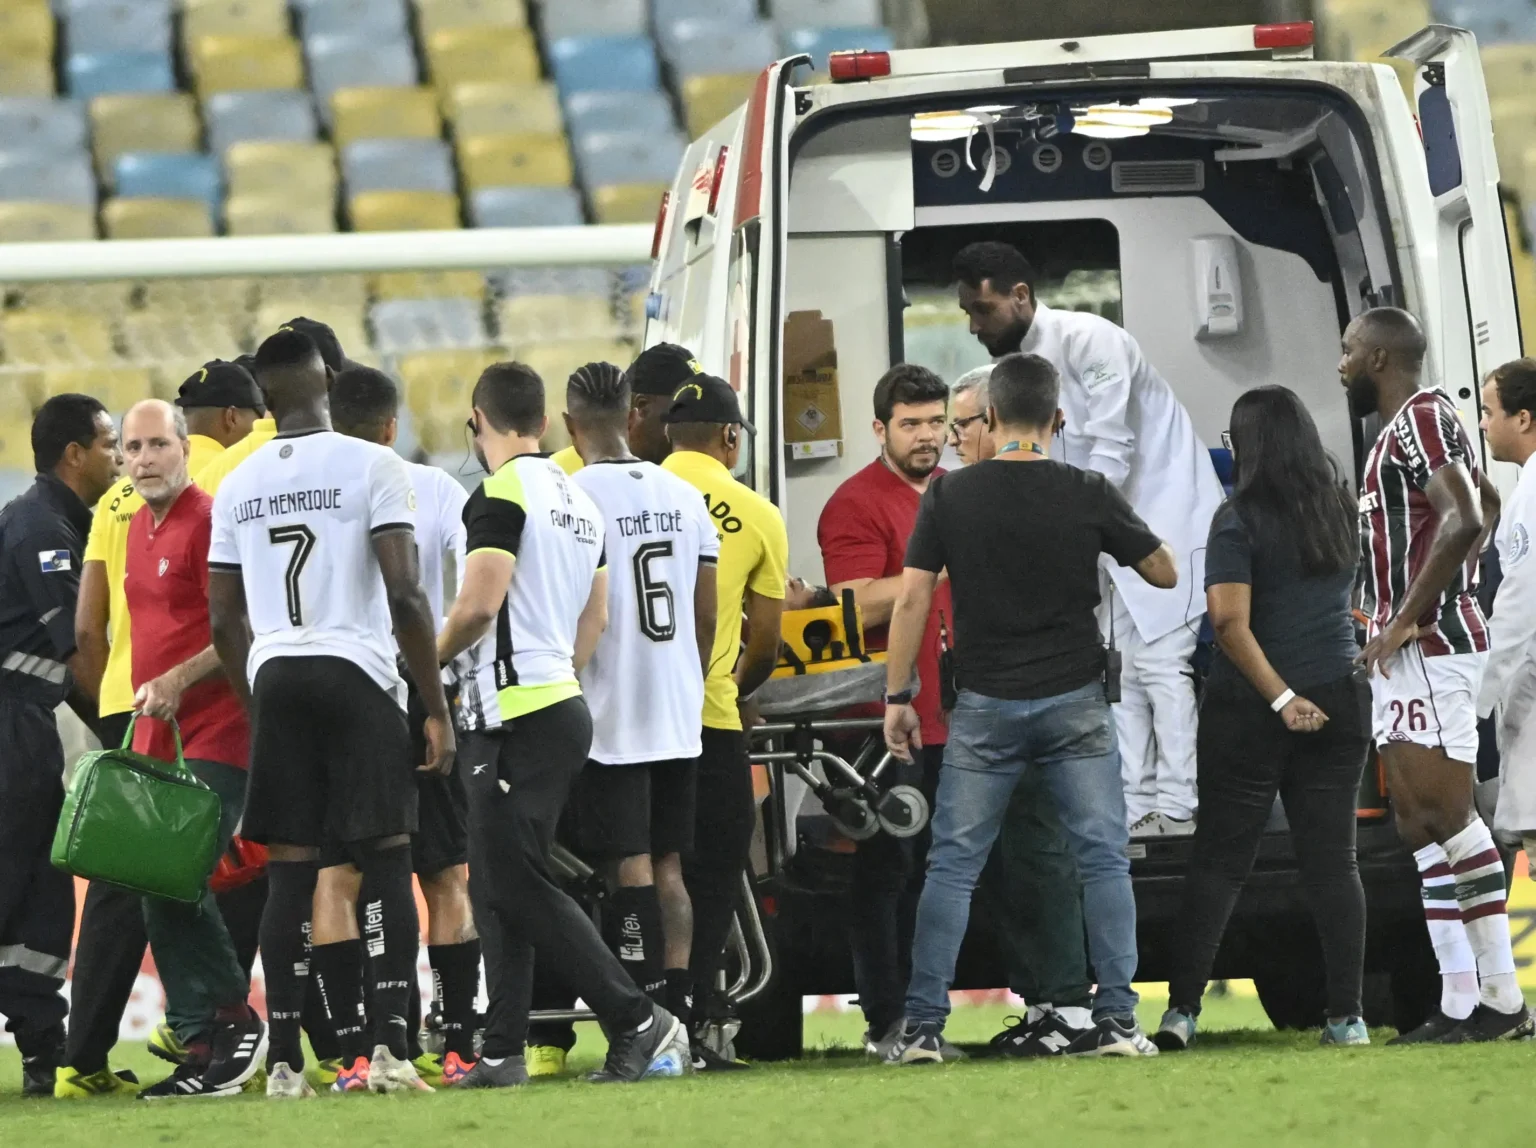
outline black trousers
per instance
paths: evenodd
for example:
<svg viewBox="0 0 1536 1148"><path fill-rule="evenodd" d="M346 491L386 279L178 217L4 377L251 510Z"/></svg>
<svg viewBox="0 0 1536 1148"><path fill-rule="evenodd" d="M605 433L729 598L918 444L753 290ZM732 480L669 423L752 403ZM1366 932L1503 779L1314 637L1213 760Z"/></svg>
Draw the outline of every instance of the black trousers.
<svg viewBox="0 0 1536 1148"><path fill-rule="evenodd" d="M496 732L464 735L457 767L465 770L469 794L471 896L486 963L490 999L483 1051L489 1057L520 1055L526 1042L534 957L556 969L609 1030L634 1028L650 1016L651 1004L606 945L588 915L557 883L549 864L556 825L573 781L585 761L591 738L591 719L584 699L577 696L515 719Z"/></svg>
<svg viewBox="0 0 1536 1148"><path fill-rule="evenodd" d="M730 928L742 891L742 877L747 868L755 820L751 773L743 731L703 728L702 751L698 766L695 847L683 864L684 881L692 903L694 923L690 964L690 972L695 994L694 1019L707 1019Z"/></svg>
<svg viewBox="0 0 1536 1148"><path fill-rule="evenodd" d="M74 879L50 864L50 852L62 802L63 751L53 711L48 704L0 694L0 1008L23 1056L36 1055L56 1046L67 1005L60 991L67 971L74 924Z"/></svg>
<svg viewBox="0 0 1536 1148"><path fill-rule="evenodd" d="M1178 948L1170 984L1170 1006L1197 1011L1229 917L1251 869L1277 791L1285 809L1308 903L1317 923L1327 970L1328 1016L1360 1016L1366 905L1356 862L1356 800L1370 737L1370 692L1363 678L1351 676L1300 692L1330 718L1319 733L1291 733L1260 697L1248 690L1239 696L1207 694L1201 703L1197 753L1200 806L1192 859L1184 887Z"/></svg>

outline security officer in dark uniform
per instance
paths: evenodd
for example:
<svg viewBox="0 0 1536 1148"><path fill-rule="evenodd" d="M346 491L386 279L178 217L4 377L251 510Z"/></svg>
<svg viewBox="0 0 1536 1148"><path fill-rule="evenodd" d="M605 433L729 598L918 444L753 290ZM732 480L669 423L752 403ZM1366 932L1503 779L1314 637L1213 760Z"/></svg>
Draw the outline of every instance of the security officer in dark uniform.
<svg viewBox="0 0 1536 1148"><path fill-rule="evenodd" d="M62 394L49 399L37 413L30 432L37 474L34 485L0 511L0 1009L23 1057L24 1091L34 1095L51 1095L63 1047L66 1004L59 992L67 970L74 919L73 879L50 865L50 848L63 797L64 755L54 711L65 700L90 725L97 705L77 688L70 668L76 657L74 617L83 552L94 504L116 479L121 463L116 430L100 401L82 394Z"/></svg>

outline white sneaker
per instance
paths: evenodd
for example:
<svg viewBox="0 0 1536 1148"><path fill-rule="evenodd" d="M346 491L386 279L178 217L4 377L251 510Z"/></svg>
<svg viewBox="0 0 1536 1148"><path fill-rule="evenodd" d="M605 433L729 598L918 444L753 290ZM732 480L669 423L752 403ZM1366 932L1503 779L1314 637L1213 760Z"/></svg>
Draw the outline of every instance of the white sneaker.
<svg viewBox="0 0 1536 1148"><path fill-rule="evenodd" d="M267 1075L266 1096L270 1099L302 1099L315 1097L315 1092L302 1072L293 1070L287 1062L277 1062Z"/></svg>
<svg viewBox="0 0 1536 1148"><path fill-rule="evenodd" d="M1160 836L1171 837L1188 836L1194 833L1196 824L1194 816L1184 819L1174 818L1166 814L1158 813L1159 824L1156 833Z"/></svg>
<svg viewBox="0 0 1536 1148"><path fill-rule="evenodd" d="M1161 825L1162 816L1159 812L1153 811L1136 820L1129 825L1129 836L1134 839L1162 835Z"/></svg>
<svg viewBox="0 0 1536 1148"><path fill-rule="evenodd" d="M421 1079L413 1063L393 1057L386 1045L376 1045L369 1067L369 1087L372 1092L387 1093L415 1091L429 1093L434 1091L431 1086Z"/></svg>

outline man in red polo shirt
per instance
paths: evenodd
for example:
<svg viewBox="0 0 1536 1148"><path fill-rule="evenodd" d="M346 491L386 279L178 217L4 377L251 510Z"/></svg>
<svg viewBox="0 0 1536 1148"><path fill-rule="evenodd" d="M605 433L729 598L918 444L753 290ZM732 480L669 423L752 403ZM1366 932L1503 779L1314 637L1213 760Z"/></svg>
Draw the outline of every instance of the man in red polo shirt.
<svg viewBox="0 0 1536 1148"><path fill-rule="evenodd" d="M212 497L191 484L187 467L188 437L184 414L168 403L150 399L131 408L123 422L123 449L129 475L144 504L129 523L125 584L131 627L132 654L131 675L139 719L134 729L134 749L172 763L177 759L171 718L179 725L187 767L221 799L220 850L226 849L243 810L250 727L212 648L207 596ZM178 1036L189 1056L172 1076L139 1094L145 1099L237 1095L264 1063L268 1031L246 1004L249 982L210 890L197 906L153 898L145 898L146 931Z"/></svg>
<svg viewBox="0 0 1536 1148"><path fill-rule="evenodd" d="M874 432L882 450L876 460L846 480L826 503L817 528L827 583L836 594L851 588L862 613L867 649L884 649L888 623L900 588L907 544L924 490L935 475L946 438L947 386L935 373L919 366L899 363L879 380L874 390ZM927 835L901 840L882 834L858 845L846 914L860 1000L867 1024L866 1049L874 1053L883 1050L883 1042L899 1038L910 959L912 915L924 868ZM939 688L940 616L952 618L947 581L940 581L916 665L922 688L913 703L921 719L922 746L913 775L899 778L920 786L932 802L947 735Z"/></svg>

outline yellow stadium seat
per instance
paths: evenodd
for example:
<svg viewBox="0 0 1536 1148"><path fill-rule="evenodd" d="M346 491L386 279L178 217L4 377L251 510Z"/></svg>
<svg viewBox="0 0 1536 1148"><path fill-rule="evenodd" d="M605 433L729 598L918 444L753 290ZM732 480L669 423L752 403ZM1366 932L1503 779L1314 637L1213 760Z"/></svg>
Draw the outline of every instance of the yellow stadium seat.
<svg viewBox="0 0 1536 1148"><path fill-rule="evenodd" d="M635 353L631 342L618 339L569 339L514 346L512 357L535 370L545 382L547 396L560 398L558 404L563 410L564 383L574 370L588 362L604 361L624 366L630 363ZM551 410L557 403L551 401Z"/></svg>
<svg viewBox="0 0 1536 1148"><path fill-rule="evenodd" d="M458 136L497 134L512 131L560 136L564 129L562 113L554 85L549 83L475 82L458 83L446 91L443 102L445 113Z"/></svg>
<svg viewBox="0 0 1536 1148"><path fill-rule="evenodd" d="M492 135L460 136L457 145L460 173L466 187L471 190L496 186L569 186L574 173L564 136L527 134L498 134Z"/></svg>
<svg viewBox="0 0 1536 1148"><path fill-rule="evenodd" d="M11 417L19 417L25 426L30 423L32 409L41 403L44 397L41 368L0 366L0 431Z"/></svg>
<svg viewBox="0 0 1536 1148"><path fill-rule="evenodd" d="M0 419L0 469L31 472L34 467L34 457L30 442L31 407L8 409Z"/></svg>
<svg viewBox="0 0 1536 1148"><path fill-rule="evenodd" d="M179 238L213 237L215 230L208 206L204 201L163 198L114 198L106 201L101 210L103 229L108 239Z"/></svg>
<svg viewBox="0 0 1536 1148"><path fill-rule="evenodd" d="M342 289L338 294L319 297L265 297L254 313L254 336L257 343L300 314L331 326L346 354L355 361L364 361L369 344L363 317L364 298L347 298L351 277L327 276L315 276L316 280L331 279Z"/></svg>
<svg viewBox="0 0 1536 1148"><path fill-rule="evenodd" d="M197 151L200 145L201 127L196 102L189 93L125 93L101 95L91 100L89 107L93 150L100 178L110 186L115 158L124 153L139 151Z"/></svg>
<svg viewBox="0 0 1536 1148"><path fill-rule="evenodd" d="M298 43L289 37L205 36L193 43L189 52L196 90L203 96L220 91L292 89L302 88L306 79Z"/></svg>
<svg viewBox="0 0 1536 1148"><path fill-rule="evenodd" d="M260 279L245 277L215 277L211 278L187 278L153 279L144 282L138 292L142 310L190 314L214 313L244 316L251 308Z"/></svg>
<svg viewBox="0 0 1536 1148"><path fill-rule="evenodd" d="M0 242L84 240L97 238L95 214L91 209L70 205L35 202L0 202Z"/></svg>
<svg viewBox="0 0 1536 1148"><path fill-rule="evenodd" d="M1480 53L1485 80L1491 101L1520 97L1536 91L1536 43L1506 43L1484 46Z"/></svg>
<svg viewBox="0 0 1536 1148"><path fill-rule="evenodd" d="M234 359L242 352L242 339L249 333L249 315L245 312L219 314L206 312L190 314L179 309L170 311L148 310L128 313L119 322L127 357L136 362L146 363L170 360L202 363L212 358Z"/></svg>
<svg viewBox="0 0 1536 1148"><path fill-rule="evenodd" d="M284 37L290 30L287 0L193 0L183 4L181 33L183 45L191 45L206 36L239 36Z"/></svg>
<svg viewBox="0 0 1536 1148"><path fill-rule="evenodd" d="M333 123L331 136L339 148L355 140L370 138L439 138L442 133L442 122L438 111L436 95L432 88L361 87L339 89L332 94Z"/></svg>
<svg viewBox="0 0 1536 1148"><path fill-rule="evenodd" d="M338 180L333 147L329 144L314 142L277 141L245 141L232 145L225 153L224 161L229 196L264 195L316 201L330 211L335 198Z"/></svg>
<svg viewBox="0 0 1536 1148"><path fill-rule="evenodd" d="M482 28L492 26L524 27L527 23L527 12L522 0L416 0L417 24L424 38L441 29L468 27Z"/></svg>
<svg viewBox="0 0 1536 1148"><path fill-rule="evenodd" d="M111 363L118 360L111 327L106 317L84 312L35 308L28 308L0 314L0 340L7 365L27 365L54 366Z"/></svg>
<svg viewBox="0 0 1536 1148"><path fill-rule="evenodd" d="M484 277L476 270L450 271L387 272L378 274L373 282L373 293L379 300L445 298L463 298L483 300L486 288Z"/></svg>
<svg viewBox="0 0 1536 1148"><path fill-rule="evenodd" d="M506 296L496 307L502 340L512 346L539 339L561 339L595 337L614 338L621 332L611 304L607 297L592 295L530 295Z"/></svg>
<svg viewBox="0 0 1536 1148"><path fill-rule="evenodd" d="M687 125L690 135L696 138L747 100L757 79L757 73L726 73L686 77L683 84L683 100Z"/></svg>
<svg viewBox="0 0 1536 1148"><path fill-rule="evenodd" d="M348 308L360 312L365 307L370 294L367 277L357 274L321 274L317 275L261 276L257 280L261 305L273 304L291 308L283 318L290 318L303 313L305 306L319 303Z"/></svg>
<svg viewBox="0 0 1536 1148"><path fill-rule="evenodd" d="M399 358L397 368L407 403L420 425L437 416L443 421L433 434L426 424L418 427L427 450L440 451L465 445L467 441L462 426L470 411L470 394L484 368L508 358L507 353L494 347L485 349L428 351L404 355ZM458 430L452 429L456 420Z"/></svg>
<svg viewBox="0 0 1536 1148"><path fill-rule="evenodd" d="M15 306L45 310L89 313L104 317L115 317L125 312L130 306L137 288L135 283L123 281L80 282L63 281L24 284L11 287L7 292Z"/></svg>
<svg viewBox="0 0 1536 1148"><path fill-rule="evenodd" d="M354 231L398 231L455 229L461 226L458 198L451 193L422 191L374 191L358 193L348 199L348 212Z"/></svg>
<svg viewBox="0 0 1536 1148"><path fill-rule="evenodd" d="M1378 4L1351 4L1323 10L1320 21L1320 35L1325 52L1332 58L1378 62L1383 51L1434 21L1427 0L1385 0Z"/></svg>
<svg viewBox="0 0 1536 1148"><path fill-rule="evenodd" d="M297 202L290 196L266 194L231 195L224 205L226 233L233 236L238 235L320 234L336 232L337 224L333 201L328 199L323 202Z"/></svg>
<svg viewBox="0 0 1536 1148"><path fill-rule="evenodd" d="M1525 160L1527 152L1536 147L1536 93L1529 97L1508 97L1492 101L1491 108L1494 131L1494 143L1499 165L1501 181L1524 194L1524 189L1530 186Z"/></svg>
<svg viewBox="0 0 1536 1148"><path fill-rule="evenodd" d="M82 393L97 398L113 413L121 413L143 399L154 397L155 389L148 368L123 366L102 366L73 368L50 368L43 371L42 381L45 394L49 396L65 393Z"/></svg>
<svg viewBox="0 0 1536 1148"><path fill-rule="evenodd" d="M19 55L9 53L7 44L0 40L0 96L49 96L55 93L55 82L52 58L43 56Z"/></svg>
<svg viewBox="0 0 1536 1148"><path fill-rule="evenodd" d="M669 190L666 184L639 183L599 187L592 192L591 198L596 223L649 223L655 220L661 196Z"/></svg>
<svg viewBox="0 0 1536 1148"><path fill-rule="evenodd" d="M521 27L452 27L440 29L427 37L426 53L432 82L440 88L471 81L537 82L540 78L539 62L531 30Z"/></svg>
<svg viewBox="0 0 1536 1148"><path fill-rule="evenodd" d="M0 5L0 50L9 55L51 60L55 45L55 22L48 0L4 0Z"/></svg>

